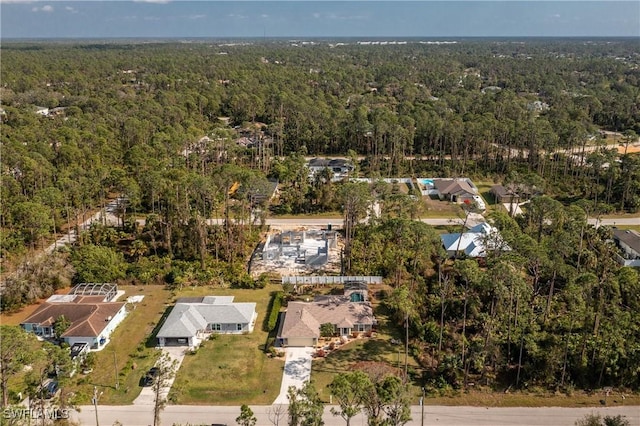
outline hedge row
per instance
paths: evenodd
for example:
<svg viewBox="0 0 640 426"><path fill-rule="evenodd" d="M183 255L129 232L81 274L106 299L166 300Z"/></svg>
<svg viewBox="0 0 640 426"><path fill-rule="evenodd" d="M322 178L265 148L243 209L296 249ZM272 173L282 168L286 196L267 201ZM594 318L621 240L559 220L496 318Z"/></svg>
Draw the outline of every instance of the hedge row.
<svg viewBox="0 0 640 426"><path fill-rule="evenodd" d="M267 326L269 333L275 329L277 323L278 317L284 298L284 292L276 292L273 297Z"/></svg>

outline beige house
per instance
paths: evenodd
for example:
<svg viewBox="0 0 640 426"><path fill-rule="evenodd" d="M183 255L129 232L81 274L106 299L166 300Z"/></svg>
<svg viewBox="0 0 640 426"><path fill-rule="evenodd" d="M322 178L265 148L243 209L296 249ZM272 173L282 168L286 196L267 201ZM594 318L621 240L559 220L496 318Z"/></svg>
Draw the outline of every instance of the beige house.
<svg viewBox="0 0 640 426"><path fill-rule="evenodd" d="M320 336L320 328L322 324L330 323L334 326L337 334L341 336L349 336L356 332L366 332L371 331L376 322L371 305L366 299L366 291L351 291L339 296L317 296L313 302L290 302L278 333L278 343L282 346L315 346Z"/></svg>

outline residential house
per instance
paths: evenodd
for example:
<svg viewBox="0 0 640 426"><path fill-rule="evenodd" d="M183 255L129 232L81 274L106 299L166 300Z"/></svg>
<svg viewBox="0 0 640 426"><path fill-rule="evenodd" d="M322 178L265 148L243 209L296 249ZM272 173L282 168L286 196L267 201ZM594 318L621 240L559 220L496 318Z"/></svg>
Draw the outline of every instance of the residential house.
<svg viewBox="0 0 640 426"><path fill-rule="evenodd" d="M351 284L345 286L345 293L341 295L318 296L311 302L289 302L285 316L279 328L277 337L279 345L296 347L303 346L315 346L320 336L320 329L322 324L331 323L339 336L350 336L355 333L371 331L376 322L371 305L367 300L367 292L360 286L355 287Z"/></svg>
<svg viewBox="0 0 640 426"><path fill-rule="evenodd" d="M618 257L619 263L625 266L640 267L640 233L634 230L613 229L613 236L614 240L623 253L623 255Z"/></svg>
<svg viewBox="0 0 640 426"><path fill-rule="evenodd" d="M49 108L45 107L37 106L36 109L35 113L44 116L48 116L49 114Z"/></svg>
<svg viewBox="0 0 640 426"><path fill-rule="evenodd" d="M223 334L236 334L249 333L253 331L257 316L255 303L233 303L234 296L203 296L205 297L182 298L178 300L156 335L159 346L181 346L196 347L212 333Z"/></svg>
<svg viewBox="0 0 640 426"><path fill-rule="evenodd" d="M512 203L516 204L519 202L520 196L514 189L513 187L505 187L502 185L495 185L491 187L490 192L494 197L496 203L502 204L507 203Z"/></svg>
<svg viewBox="0 0 640 426"><path fill-rule="evenodd" d="M440 199L445 199L457 203L470 202L473 200L473 196L477 194L477 192L470 184L468 180L464 179L433 179L433 185L437 192L436 193Z"/></svg>
<svg viewBox="0 0 640 426"><path fill-rule="evenodd" d="M345 177L354 170L354 166L349 160L340 158L336 159L330 159L314 158L308 161L307 167L309 170L309 178L313 178L318 173L328 168L333 174L332 180L339 180Z"/></svg>
<svg viewBox="0 0 640 426"><path fill-rule="evenodd" d="M495 250L507 251L511 249L503 240L498 230L490 224L483 222L473 227L467 232L460 233L442 234L441 239L443 245L449 257L454 257L458 254L463 254L468 257L477 258L481 258L486 257L488 251Z"/></svg>
<svg viewBox="0 0 640 426"><path fill-rule="evenodd" d="M479 194L477 189L469 179L463 178L457 179L433 179L432 183L434 190L433 192L442 200L446 200L460 204L475 204L479 210L484 211L486 208L485 202Z"/></svg>
<svg viewBox="0 0 640 426"><path fill-rule="evenodd" d="M20 324L28 332L32 332L40 337L50 339L56 338L62 340L72 347L77 344L86 344L91 350L100 350L108 343L110 335L126 316L125 303L113 302L104 302L104 296L98 295L89 296L69 294L62 297L53 297L39 306L34 312ZM54 329L55 321L64 316L71 324L62 335L56 336Z"/></svg>

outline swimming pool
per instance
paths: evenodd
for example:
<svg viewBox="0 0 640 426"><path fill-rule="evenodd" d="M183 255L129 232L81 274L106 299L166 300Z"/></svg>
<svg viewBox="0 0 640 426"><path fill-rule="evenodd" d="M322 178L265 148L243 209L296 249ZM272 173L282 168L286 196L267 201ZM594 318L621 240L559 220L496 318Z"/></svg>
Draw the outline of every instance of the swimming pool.
<svg viewBox="0 0 640 426"><path fill-rule="evenodd" d="M421 184L425 186L433 186L433 180L431 179L427 179L422 178L416 180Z"/></svg>

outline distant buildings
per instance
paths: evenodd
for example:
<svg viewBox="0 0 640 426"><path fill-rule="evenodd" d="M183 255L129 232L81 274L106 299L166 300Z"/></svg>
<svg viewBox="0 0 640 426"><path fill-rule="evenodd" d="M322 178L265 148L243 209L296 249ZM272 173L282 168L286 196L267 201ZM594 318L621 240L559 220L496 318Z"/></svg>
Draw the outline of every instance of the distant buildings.
<svg viewBox="0 0 640 426"><path fill-rule="evenodd" d="M318 173L328 168L332 174L332 180L335 181L348 177L350 173L354 171L354 165L348 160L339 158L335 159L321 158L314 158L308 161L307 167L309 170L309 178L312 179Z"/></svg>
<svg viewBox="0 0 640 426"><path fill-rule="evenodd" d="M447 252L447 255L452 258L461 255L473 258L482 258L486 257L488 252L493 250L508 251L511 249L502 238L498 230L487 222L483 222L473 227L468 231L460 233L441 234L441 239L443 246Z"/></svg>

